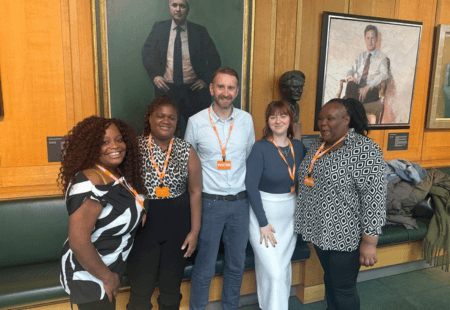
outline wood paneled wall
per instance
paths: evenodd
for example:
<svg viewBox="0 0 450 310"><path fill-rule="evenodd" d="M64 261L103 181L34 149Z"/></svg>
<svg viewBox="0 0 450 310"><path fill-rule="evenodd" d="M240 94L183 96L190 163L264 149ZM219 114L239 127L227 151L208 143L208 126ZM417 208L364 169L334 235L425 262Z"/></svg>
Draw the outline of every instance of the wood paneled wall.
<svg viewBox="0 0 450 310"><path fill-rule="evenodd" d="M47 163L46 136L63 136L80 120L99 111L96 105L91 3L85 0L46 0L42 1L18 0L0 0L0 63L2 77L5 117L0 122L0 199L8 199L61 194L55 183L59 167L58 163ZM252 96L251 109L258 139L264 124L264 109L269 102L279 98L278 80L283 72L296 69L306 73L306 84L300 104L300 119L304 134L313 134L322 16L323 11L327 11L417 21L423 22L423 27L410 130L373 130L370 135L382 148L386 159L403 158L427 166L450 165L450 130L426 130L425 125L435 29L438 24L450 24L450 0L255 0L255 30L254 35ZM387 136L393 132L410 132L409 149L405 151L387 151Z"/></svg>
<svg viewBox="0 0 450 310"><path fill-rule="evenodd" d="M5 116L0 122L0 199L61 195L61 190L56 187L56 180L59 169L59 163L48 163L46 140L48 136L63 136L79 121L85 117L96 113L94 82L91 10L89 1L63 0L30 1L24 0L0 0L0 40L1 44L0 57Z"/></svg>

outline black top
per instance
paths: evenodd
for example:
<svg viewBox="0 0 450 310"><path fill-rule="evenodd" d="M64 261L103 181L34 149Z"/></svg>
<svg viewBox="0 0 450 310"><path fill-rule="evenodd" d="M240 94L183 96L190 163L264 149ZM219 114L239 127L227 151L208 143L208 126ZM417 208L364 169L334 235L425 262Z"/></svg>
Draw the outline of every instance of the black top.
<svg viewBox="0 0 450 310"><path fill-rule="evenodd" d="M91 199L99 202L103 207L91 234L91 241L105 264L113 272L122 277L125 270L125 262L132 247L136 230L143 214L141 206L131 194L121 185L117 181L102 185L94 185L82 172L78 172L69 186L66 195L66 204L69 215L77 211L86 199ZM67 240L63 247L61 255L61 269L60 280L64 289L71 297L71 301L76 304L98 301L106 297L102 281L96 278L83 268L75 256ZM120 180L125 183L123 176Z"/></svg>

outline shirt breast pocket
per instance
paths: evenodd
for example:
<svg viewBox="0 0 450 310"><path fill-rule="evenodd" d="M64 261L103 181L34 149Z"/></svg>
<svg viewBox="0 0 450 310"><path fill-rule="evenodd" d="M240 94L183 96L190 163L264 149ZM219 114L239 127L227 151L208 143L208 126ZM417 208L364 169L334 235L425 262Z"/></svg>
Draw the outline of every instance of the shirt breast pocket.
<svg viewBox="0 0 450 310"><path fill-rule="evenodd" d="M209 134L204 131L203 131L199 133L199 137L197 146L199 155L200 155L203 160L212 160L215 155L213 154L220 154L221 150L218 142L217 141L217 137ZM219 157L217 160L221 159Z"/></svg>

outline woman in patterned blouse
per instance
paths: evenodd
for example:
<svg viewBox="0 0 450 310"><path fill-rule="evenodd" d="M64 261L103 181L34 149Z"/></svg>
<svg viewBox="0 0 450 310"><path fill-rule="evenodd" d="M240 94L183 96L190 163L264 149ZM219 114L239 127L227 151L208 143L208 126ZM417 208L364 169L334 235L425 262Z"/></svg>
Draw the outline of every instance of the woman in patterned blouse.
<svg viewBox="0 0 450 310"><path fill-rule="evenodd" d="M180 288L184 273L184 268L187 257L191 256L195 249L200 228L202 203L201 197L202 185L202 174L200 161L195 151L189 143L174 136L176 130L178 110L176 103L169 96L161 95L154 99L148 107L145 119L143 135L138 137L140 151L143 158L143 175L148 194L148 220L146 225L138 230L135 241L135 245L130 254L127 270L130 278L131 290L130 299L127 309L136 309L143 310L152 308L151 297L157 284L160 292L158 299L159 310L179 310L181 298Z"/></svg>
<svg viewBox="0 0 450 310"><path fill-rule="evenodd" d="M386 189L386 177L382 151L368 136L368 121L363 105L354 98L334 99L323 106L318 117L318 125L321 137L314 142L299 168L299 186L295 217L295 229L305 241L312 242L324 270L324 279L328 309L360 309L360 302L356 287L357 276L361 265L372 266L377 262L376 247L381 229L385 221Z"/></svg>

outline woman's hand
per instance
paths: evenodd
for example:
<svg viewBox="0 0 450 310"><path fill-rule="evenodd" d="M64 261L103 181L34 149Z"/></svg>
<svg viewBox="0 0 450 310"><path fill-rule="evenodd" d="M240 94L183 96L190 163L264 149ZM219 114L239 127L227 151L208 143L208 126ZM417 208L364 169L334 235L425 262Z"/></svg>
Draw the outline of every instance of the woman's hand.
<svg viewBox="0 0 450 310"><path fill-rule="evenodd" d="M103 285L106 293L110 302L113 302L113 300L117 295L119 292L120 285L120 281L119 277L117 273L111 272L107 279L103 281Z"/></svg>
<svg viewBox="0 0 450 310"><path fill-rule="evenodd" d="M187 246L187 250L184 256L185 258L190 257L195 250L196 248L198 237L198 233L193 232L191 231L186 237L181 249L184 250Z"/></svg>
<svg viewBox="0 0 450 310"><path fill-rule="evenodd" d="M261 245L264 239L266 247L269 247L268 243L268 239L274 248L277 243L274 235L275 231L273 227L272 227L270 223L264 227L261 227L260 229L261 235L260 239L260 243Z"/></svg>
<svg viewBox="0 0 450 310"><path fill-rule="evenodd" d="M377 262L377 257L376 248L378 240L378 237L366 235L362 235L362 241L360 245L360 264L367 267L372 266Z"/></svg>

